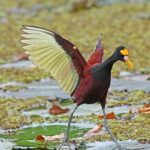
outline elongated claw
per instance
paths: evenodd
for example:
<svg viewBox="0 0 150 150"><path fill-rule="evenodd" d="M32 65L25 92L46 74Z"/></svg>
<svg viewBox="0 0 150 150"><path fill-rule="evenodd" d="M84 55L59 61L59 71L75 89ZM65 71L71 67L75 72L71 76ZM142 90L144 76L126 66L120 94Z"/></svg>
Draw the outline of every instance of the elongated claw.
<svg viewBox="0 0 150 150"><path fill-rule="evenodd" d="M111 150L144 150L146 148L127 148L120 146L118 146L113 149Z"/></svg>
<svg viewBox="0 0 150 150"><path fill-rule="evenodd" d="M61 150L63 147L68 146L69 150L71 150L70 143L69 145L69 140L65 140L67 139L63 140L61 144L59 146L58 144L57 150Z"/></svg>
<svg viewBox="0 0 150 150"><path fill-rule="evenodd" d="M121 146L118 146L113 149L111 150L130 150Z"/></svg>
<svg viewBox="0 0 150 150"><path fill-rule="evenodd" d="M86 150L87 148L86 144L82 141L77 148L77 150Z"/></svg>
<svg viewBox="0 0 150 150"><path fill-rule="evenodd" d="M70 142L68 138L66 138L60 143L62 144L58 145L59 146L55 149L60 150L64 150L62 149L66 150L67 147L67 150L72 150L71 147L74 146L72 147L76 148L76 144L71 142L71 140Z"/></svg>
<svg viewBox="0 0 150 150"><path fill-rule="evenodd" d="M75 149L76 147L76 142L74 143L75 142L70 142L68 138L69 137L69 133L71 121L74 113L78 107L78 105L77 105L71 114L69 119L68 124L66 131L66 134L64 139L60 145L59 144L57 148L55 149L60 150L65 146L66 146L70 149L68 150L71 150L71 145L74 145ZM66 150L66 148L64 149Z"/></svg>

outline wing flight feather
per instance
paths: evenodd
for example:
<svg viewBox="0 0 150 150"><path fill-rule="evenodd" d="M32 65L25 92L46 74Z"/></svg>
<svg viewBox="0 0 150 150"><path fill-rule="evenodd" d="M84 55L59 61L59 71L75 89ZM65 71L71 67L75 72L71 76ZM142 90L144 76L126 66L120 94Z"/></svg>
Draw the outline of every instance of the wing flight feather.
<svg viewBox="0 0 150 150"><path fill-rule="evenodd" d="M82 56L78 50L73 44L54 32L50 31L47 30L42 28L30 26L25 26L22 30L22 35L23 39L20 41L25 44L23 47L26 51L27 54L29 54L29 58L37 65L41 68L51 73L52 76L56 79L62 89L63 88L69 95L73 92L77 85L82 75L82 72L86 63L85 59Z"/></svg>

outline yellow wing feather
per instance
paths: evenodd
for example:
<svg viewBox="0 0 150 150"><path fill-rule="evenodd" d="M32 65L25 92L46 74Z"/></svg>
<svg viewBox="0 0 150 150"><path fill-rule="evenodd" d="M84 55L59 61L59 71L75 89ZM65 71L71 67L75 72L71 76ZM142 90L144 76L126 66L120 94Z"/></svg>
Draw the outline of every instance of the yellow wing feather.
<svg viewBox="0 0 150 150"><path fill-rule="evenodd" d="M56 41L54 37L54 33L47 30L35 27L26 26L21 30L23 31L22 35L23 39L20 41L26 45L22 47L27 51L25 52L31 56L29 58L37 65L41 68L51 73L52 76L56 79L60 86L62 88L69 94L71 94L75 88L78 82L79 78L77 73L73 65L72 61L70 57L62 48Z"/></svg>

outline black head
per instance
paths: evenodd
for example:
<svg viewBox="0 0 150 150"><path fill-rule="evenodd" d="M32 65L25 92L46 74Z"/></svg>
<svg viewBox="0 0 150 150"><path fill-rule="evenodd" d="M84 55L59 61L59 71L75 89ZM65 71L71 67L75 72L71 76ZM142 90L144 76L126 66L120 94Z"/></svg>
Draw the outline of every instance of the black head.
<svg viewBox="0 0 150 150"><path fill-rule="evenodd" d="M125 46L121 46L117 47L113 55L114 58L115 56L115 59L119 60L124 61L124 56L126 56L122 54L121 51L126 50Z"/></svg>
<svg viewBox="0 0 150 150"><path fill-rule="evenodd" d="M131 61L129 59L128 55L129 53L125 46L119 46L118 48L117 46L115 53L114 51L113 58L114 56L116 60L118 60L126 62L129 66L131 68L133 66Z"/></svg>

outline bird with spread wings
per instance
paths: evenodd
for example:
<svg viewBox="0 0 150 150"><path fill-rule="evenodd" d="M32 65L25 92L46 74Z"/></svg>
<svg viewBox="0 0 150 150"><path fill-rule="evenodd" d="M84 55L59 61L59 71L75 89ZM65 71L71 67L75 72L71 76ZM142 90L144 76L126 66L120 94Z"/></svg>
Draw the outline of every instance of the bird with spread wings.
<svg viewBox="0 0 150 150"><path fill-rule="evenodd" d="M102 62L103 53L103 48L101 43L101 39L99 38L96 46L94 51L87 62L78 49L74 44L60 36L60 35L52 31L46 30L46 29L33 26L24 26L22 29L22 35L23 39L20 41L24 44L23 47L31 60L42 69L50 73L53 77L58 83L60 87L70 95L71 95L73 100L76 105L75 109L72 112L69 119L65 137L62 143L58 147L60 150L62 146L67 144L70 150L69 136L70 124L74 113L78 107L82 104L92 104L98 102L101 104L102 109L104 116L104 125L106 129L116 144L119 150L127 149L122 147L111 132L108 126L105 112L105 108L107 93L110 85L111 77L111 71L113 64L119 60L127 63L132 68L132 64L128 56L128 50L123 46L117 47L115 51L109 58Z"/></svg>

